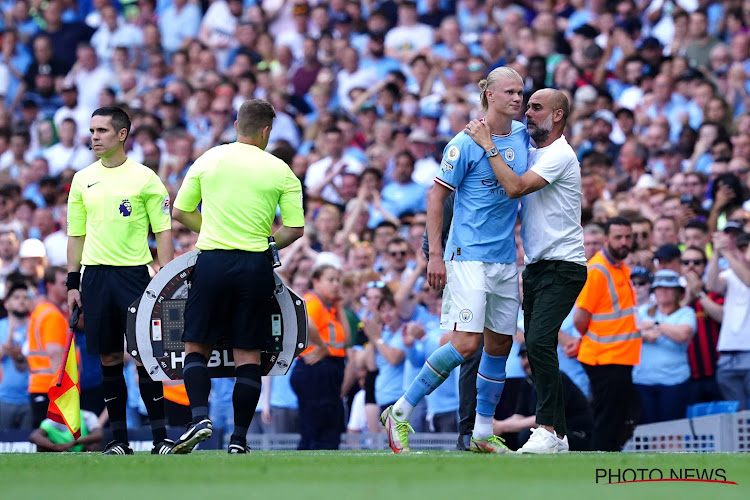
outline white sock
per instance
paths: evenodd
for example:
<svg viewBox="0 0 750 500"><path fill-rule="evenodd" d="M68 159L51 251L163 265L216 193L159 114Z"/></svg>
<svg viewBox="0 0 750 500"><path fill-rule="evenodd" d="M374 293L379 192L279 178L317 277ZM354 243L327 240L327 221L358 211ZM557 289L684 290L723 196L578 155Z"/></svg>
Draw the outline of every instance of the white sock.
<svg viewBox="0 0 750 500"><path fill-rule="evenodd" d="M482 439L493 435L493 416L483 416L476 413L473 435L474 438Z"/></svg>
<svg viewBox="0 0 750 500"><path fill-rule="evenodd" d="M414 409L414 406L407 402L403 396L392 406L392 414L397 420L401 420L408 421Z"/></svg>

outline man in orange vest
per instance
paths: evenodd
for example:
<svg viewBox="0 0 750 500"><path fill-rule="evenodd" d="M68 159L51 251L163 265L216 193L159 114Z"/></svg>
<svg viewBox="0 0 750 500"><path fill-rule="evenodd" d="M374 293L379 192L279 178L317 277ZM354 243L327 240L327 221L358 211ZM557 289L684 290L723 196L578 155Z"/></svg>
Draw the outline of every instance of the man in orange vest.
<svg viewBox="0 0 750 500"><path fill-rule="evenodd" d="M29 352L27 358L30 371L29 388L34 428L38 428L46 416L49 403L47 392L53 378L62 361L62 355L66 342L68 323L61 309L67 305L67 289L64 282L67 271L61 267L51 267L45 271L43 279L47 297L37 305L30 316L28 335Z"/></svg>
<svg viewBox="0 0 750 500"><path fill-rule="evenodd" d="M606 240L603 248L588 261L588 279L578 298L574 315L574 325L581 335L578 357L590 379L594 414L591 449L602 451L619 451L629 436L627 421L641 407L632 383L632 367L640 362L641 336L635 324L635 293L630 281L630 270L623 262L633 245L633 235L630 221L621 217L614 217L607 221L605 229Z"/></svg>

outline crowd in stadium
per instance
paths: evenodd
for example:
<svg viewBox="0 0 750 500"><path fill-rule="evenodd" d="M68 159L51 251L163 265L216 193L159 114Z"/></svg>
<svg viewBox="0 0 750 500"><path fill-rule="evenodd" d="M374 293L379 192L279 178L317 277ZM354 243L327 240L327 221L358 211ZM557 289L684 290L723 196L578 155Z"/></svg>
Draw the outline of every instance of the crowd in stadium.
<svg viewBox="0 0 750 500"><path fill-rule="evenodd" d="M441 294L426 283L423 247L427 194L439 169L446 143L480 115L478 82L497 66L510 66L524 78L524 98L547 86L564 91L572 107L565 136L579 157L582 178L584 242L587 260L603 247L605 221L619 215L631 221L635 244L627 257L641 326L657 313L687 326L683 339L666 343L644 336L644 355L632 375L643 404L633 423L682 418L691 403L738 399L740 410L749 406L750 390L750 1L662 0L440 0L396 1L310 0L2 0L0 80L0 290L5 318L0 321L0 429L38 427L29 396L28 343L40 324L29 320L44 295L67 315L65 290L67 193L74 173L97 160L90 148L89 122L94 108L117 105L132 119L127 156L155 170L173 199L193 161L212 146L235 141L234 119L245 99L267 98L277 113L267 151L286 161L304 187L305 235L282 252L279 273L299 296L311 291L341 295L349 319L348 362L341 393L349 411L341 432L383 432L377 420L381 407L396 400L416 375L425 356L448 340L440 326ZM289 376L267 378L251 432L298 432L297 397ZM518 421L534 413L525 393L528 366L523 355L523 319L519 310L518 332L506 375L520 383L505 394L497 413L496 433L519 432ZM415 430L453 432L458 430L458 376L457 372L420 407L422 417L411 420ZM559 334L559 366L584 396L577 415L590 421L590 383L576 356L580 339L571 317ZM82 400L85 409L102 413L99 360L80 353ZM215 429L231 428L232 379L214 379L210 412ZM672 295L658 302L651 286L657 271L667 269L681 275ZM178 388L164 392L176 409L168 414L176 426L188 423L187 398ZM174 220L172 230L177 255L193 250L198 235ZM132 370L131 426L140 426L145 413ZM380 342L406 353L396 364L376 348ZM341 284L327 290L319 270L324 264ZM523 268L523 248L517 235L518 266Z"/></svg>

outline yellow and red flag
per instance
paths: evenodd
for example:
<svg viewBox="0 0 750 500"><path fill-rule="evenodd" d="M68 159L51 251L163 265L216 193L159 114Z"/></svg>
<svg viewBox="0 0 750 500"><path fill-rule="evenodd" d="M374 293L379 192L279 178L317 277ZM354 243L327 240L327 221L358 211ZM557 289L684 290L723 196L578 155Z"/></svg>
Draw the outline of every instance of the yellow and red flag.
<svg viewBox="0 0 750 500"><path fill-rule="evenodd" d="M48 395L50 400L47 417L56 422L66 425L76 440L81 437L80 389L79 376L75 354L70 355L71 351L75 353L74 333L71 329L68 333L68 340L62 363L48 390Z"/></svg>

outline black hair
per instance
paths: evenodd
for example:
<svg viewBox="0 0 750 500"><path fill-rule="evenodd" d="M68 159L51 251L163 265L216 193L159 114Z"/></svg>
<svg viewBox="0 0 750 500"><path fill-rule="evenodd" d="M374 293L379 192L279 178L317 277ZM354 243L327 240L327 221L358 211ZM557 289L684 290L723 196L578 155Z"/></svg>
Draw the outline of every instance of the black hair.
<svg viewBox="0 0 750 500"><path fill-rule="evenodd" d="M116 133L123 129L126 129L126 140L130 132L131 126L131 121L128 115L121 108L114 106L108 106L96 109L92 114L92 117L97 116L107 116L111 117L111 123Z"/></svg>

